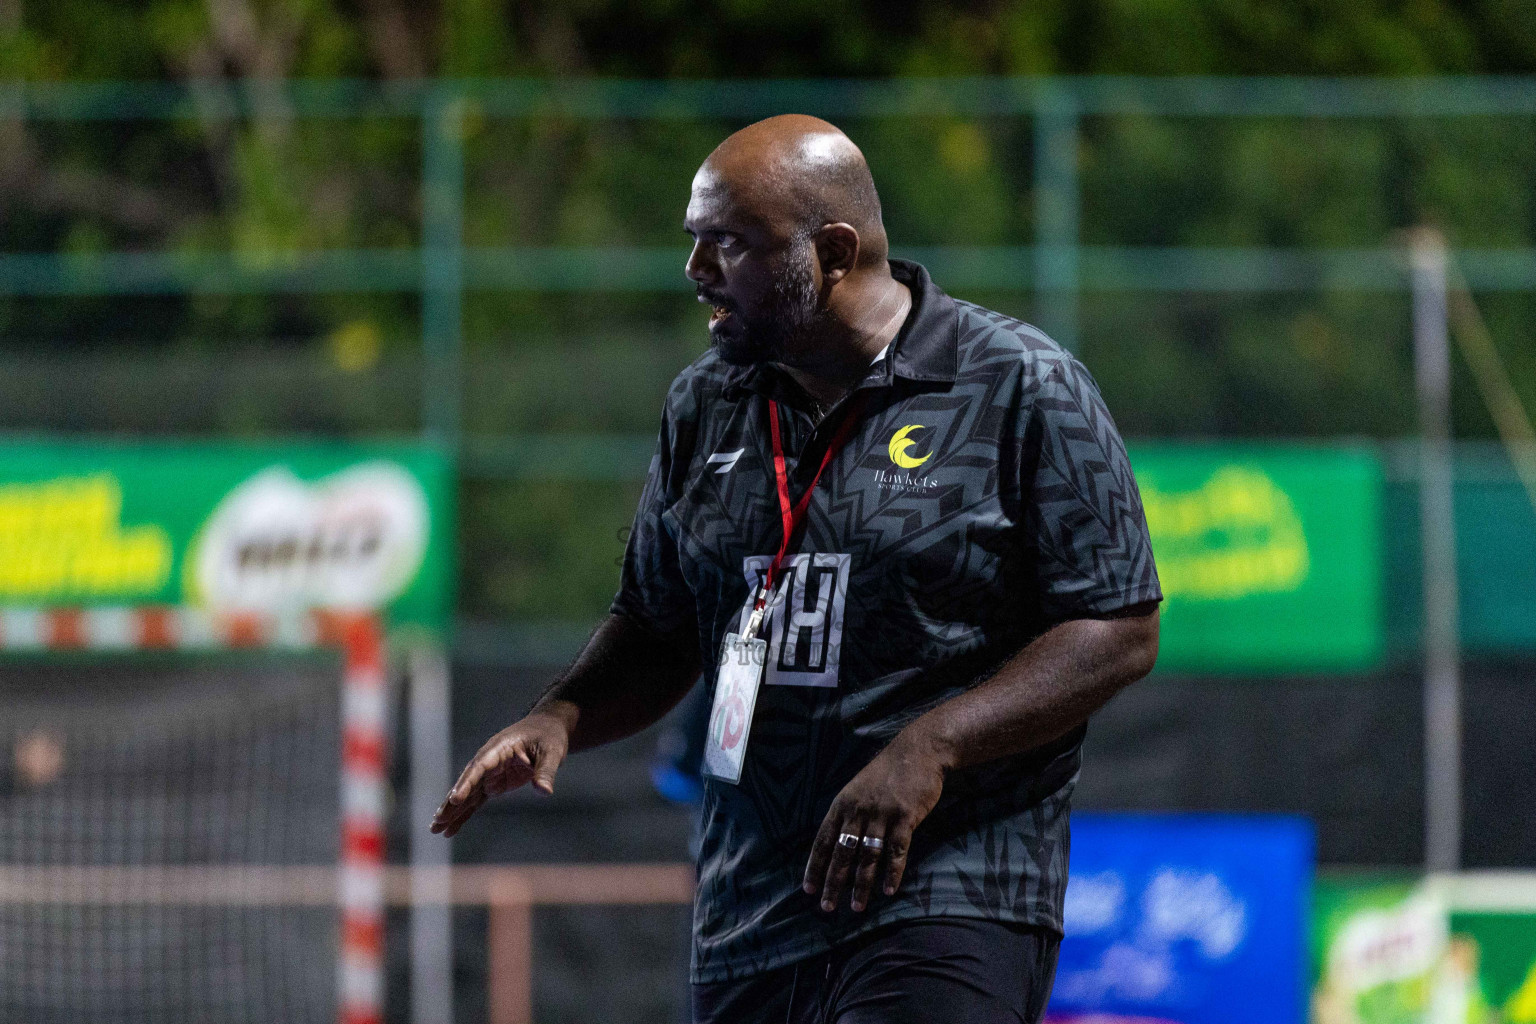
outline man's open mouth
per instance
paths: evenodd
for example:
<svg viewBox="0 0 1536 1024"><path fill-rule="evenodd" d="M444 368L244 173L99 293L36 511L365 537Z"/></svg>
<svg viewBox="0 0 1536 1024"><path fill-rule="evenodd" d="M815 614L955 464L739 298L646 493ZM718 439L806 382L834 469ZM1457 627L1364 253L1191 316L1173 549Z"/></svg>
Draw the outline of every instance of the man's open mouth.
<svg viewBox="0 0 1536 1024"><path fill-rule="evenodd" d="M712 309L709 325L713 327L726 320L733 315L730 309L724 306L714 305Z"/></svg>

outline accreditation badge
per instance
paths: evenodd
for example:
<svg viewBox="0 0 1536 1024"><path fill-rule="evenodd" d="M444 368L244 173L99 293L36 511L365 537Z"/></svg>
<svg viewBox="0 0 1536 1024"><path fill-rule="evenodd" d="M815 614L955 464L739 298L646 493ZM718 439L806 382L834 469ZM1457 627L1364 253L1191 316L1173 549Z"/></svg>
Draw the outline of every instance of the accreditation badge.
<svg viewBox="0 0 1536 1024"><path fill-rule="evenodd" d="M763 675L767 652L767 642L756 638L746 638L732 632L726 636L721 648L714 695L702 763L702 774L735 785L741 776L757 694Z"/></svg>

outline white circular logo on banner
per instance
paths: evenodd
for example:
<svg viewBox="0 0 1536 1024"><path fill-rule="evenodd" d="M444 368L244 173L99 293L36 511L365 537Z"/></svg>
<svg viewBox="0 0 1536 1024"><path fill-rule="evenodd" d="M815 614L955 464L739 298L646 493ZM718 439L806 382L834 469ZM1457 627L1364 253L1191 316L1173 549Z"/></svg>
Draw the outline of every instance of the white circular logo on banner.
<svg viewBox="0 0 1536 1024"><path fill-rule="evenodd" d="M406 590L420 568L428 540L429 514L426 496L416 479L395 463L379 461L356 465L310 484L280 466L263 471L232 490L209 517L196 554L195 578L203 600L214 608L271 611L310 607L361 610L378 609Z"/></svg>

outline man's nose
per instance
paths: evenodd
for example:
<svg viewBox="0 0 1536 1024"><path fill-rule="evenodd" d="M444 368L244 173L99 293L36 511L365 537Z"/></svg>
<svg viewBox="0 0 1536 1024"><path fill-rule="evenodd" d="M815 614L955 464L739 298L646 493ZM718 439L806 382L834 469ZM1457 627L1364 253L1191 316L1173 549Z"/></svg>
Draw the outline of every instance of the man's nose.
<svg viewBox="0 0 1536 1024"><path fill-rule="evenodd" d="M712 248L702 241L696 241L685 265L685 275L696 284L708 285L719 282L718 266L713 257Z"/></svg>

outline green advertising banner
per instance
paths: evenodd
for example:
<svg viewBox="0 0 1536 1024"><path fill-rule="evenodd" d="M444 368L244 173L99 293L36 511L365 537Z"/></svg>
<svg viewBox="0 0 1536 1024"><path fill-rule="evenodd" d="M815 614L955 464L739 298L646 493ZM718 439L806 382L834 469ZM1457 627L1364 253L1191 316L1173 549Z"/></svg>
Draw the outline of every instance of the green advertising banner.
<svg viewBox="0 0 1536 1024"><path fill-rule="evenodd" d="M451 479L447 464L435 451L413 446L93 443L47 442L0 445L0 605L23 606L174 604L222 610L288 611L312 607L380 610L393 627L421 627L441 634L451 611Z"/></svg>
<svg viewBox="0 0 1536 1024"><path fill-rule="evenodd" d="M1311 1024L1536 1024L1536 916L1527 900L1514 900L1507 908L1485 898L1468 907L1457 899L1457 878L1438 886L1401 874L1321 875L1313 891ZM1511 896L1532 890L1531 877L1506 881Z"/></svg>
<svg viewBox="0 0 1536 1024"><path fill-rule="evenodd" d="M1536 1024L1536 914L1529 910L1462 910L1453 908L1450 918L1450 929L1453 939L1463 942L1479 979L1479 993L1502 1011L1502 1017L1490 1017L1490 1022L1497 1020L1504 1024Z"/></svg>
<svg viewBox="0 0 1536 1024"><path fill-rule="evenodd" d="M1160 667L1177 671L1332 671L1365 669L1377 664L1383 651L1381 520L1382 469L1370 448L1202 445L1186 443L1132 445L1130 451L1151 532L1164 597Z"/></svg>

